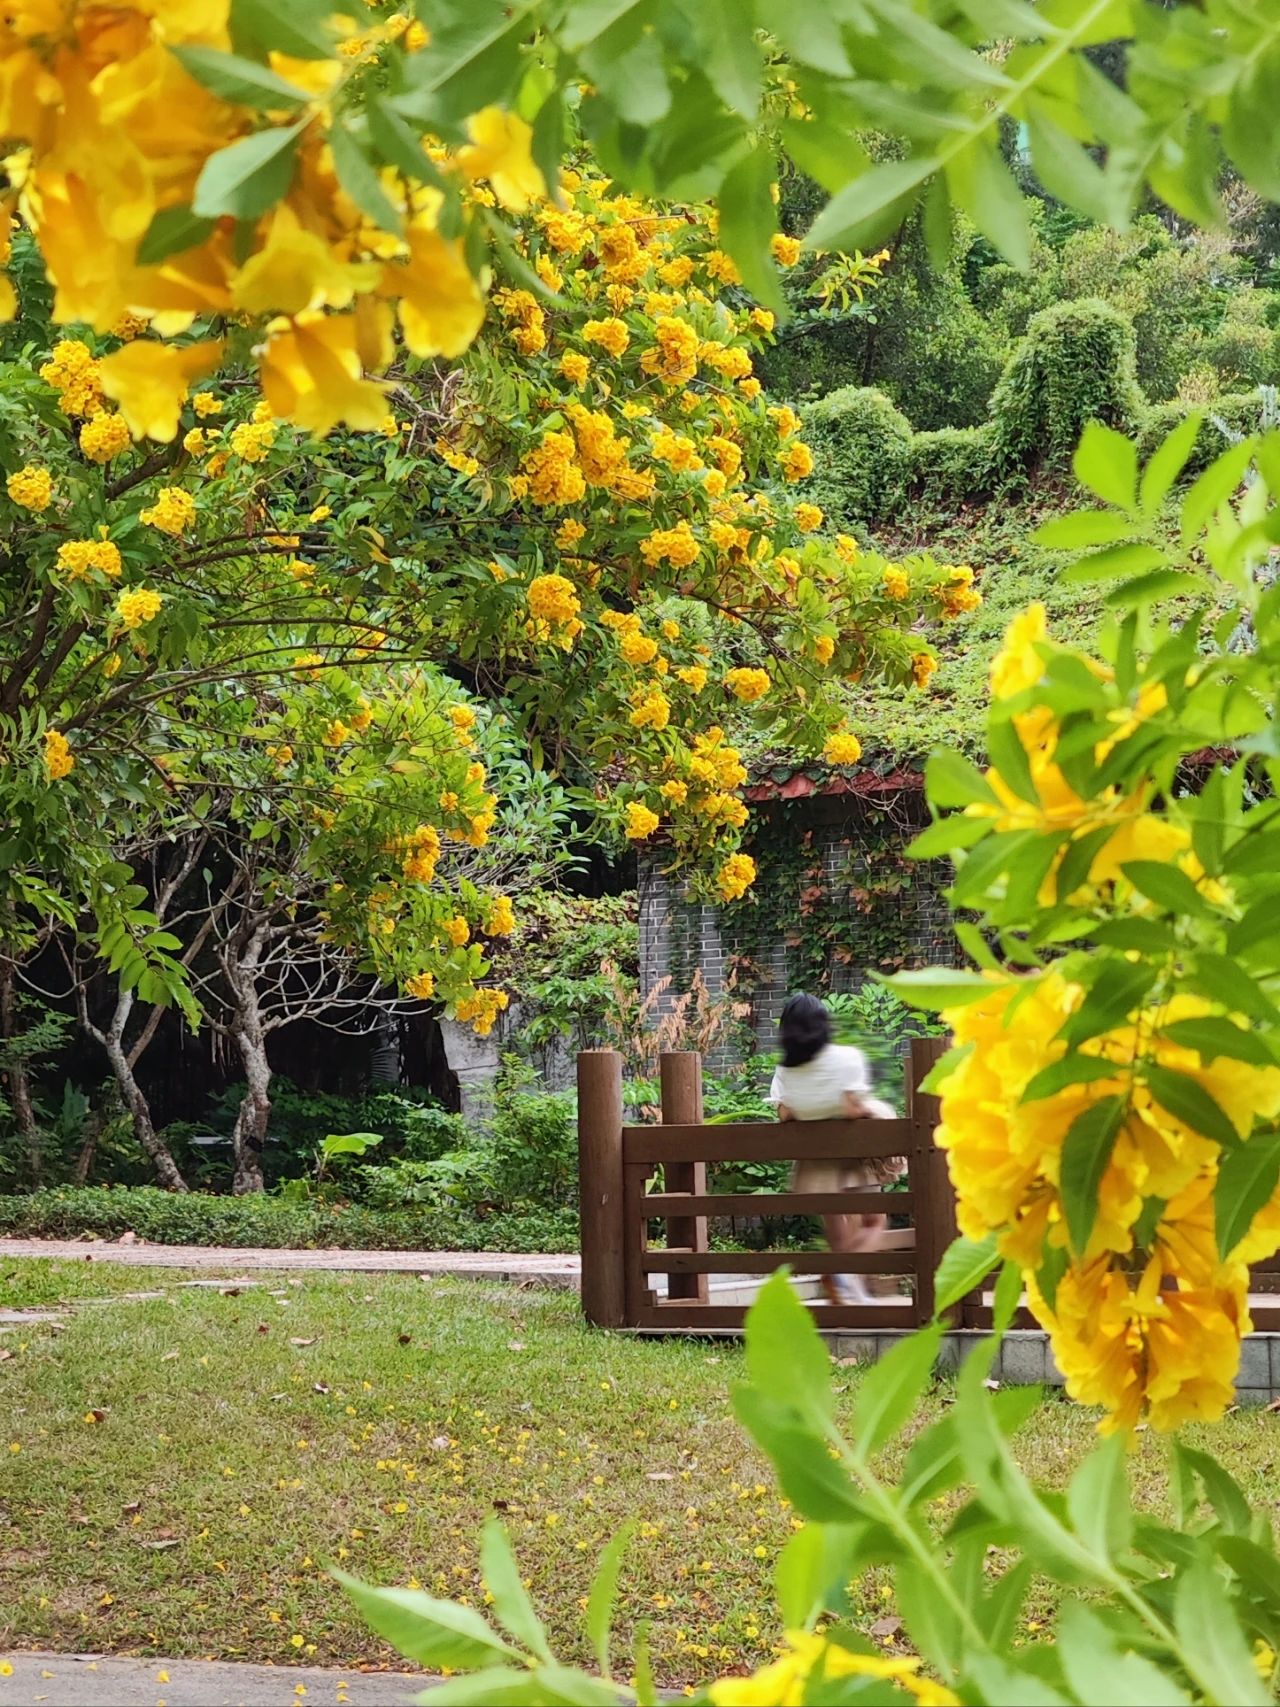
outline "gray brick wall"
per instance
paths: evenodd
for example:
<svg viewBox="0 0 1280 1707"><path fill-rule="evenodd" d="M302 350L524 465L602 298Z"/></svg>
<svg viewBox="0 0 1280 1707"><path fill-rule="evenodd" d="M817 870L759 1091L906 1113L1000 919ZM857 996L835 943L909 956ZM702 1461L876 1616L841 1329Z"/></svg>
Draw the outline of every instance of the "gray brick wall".
<svg viewBox="0 0 1280 1707"><path fill-rule="evenodd" d="M696 964L713 992L722 991L743 947L734 937L729 915L717 907L689 902L680 875L667 875L661 853L641 857L638 871L640 987L646 996L662 978L673 974L673 984L657 1005L664 1010L687 980L681 975ZM786 833L814 836L814 852L820 852L823 879L833 902L858 879L860 828L866 821L859 802L818 797L772 806ZM753 931L753 1023L762 1048L772 1047L774 1026L789 994L787 937L804 929L804 921L791 898L769 893L764 870L755 890L756 906L772 916L770 929ZM914 867L914 880L897 900L908 961L913 964L950 963L957 958L943 891L946 869L932 864ZM893 970L876 962L872 928L867 929L867 953L859 960L856 923L849 944L854 953L847 963L831 966L832 989L857 988L871 971ZM902 814L901 841L904 848L924 820L919 800L906 801ZM885 832L882 819L875 830L876 853L883 854Z"/></svg>

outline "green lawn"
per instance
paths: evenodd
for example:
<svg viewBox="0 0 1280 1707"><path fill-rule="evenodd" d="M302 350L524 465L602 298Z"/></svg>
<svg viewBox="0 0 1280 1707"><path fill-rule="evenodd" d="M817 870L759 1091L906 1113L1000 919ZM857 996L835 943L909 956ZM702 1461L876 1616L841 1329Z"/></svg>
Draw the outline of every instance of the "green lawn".
<svg viewBox="0 0 1280 1707"><path fill-rule="evenodd" d="M366 1633L324 1571L329 1562L381 1582L414 1581L433 1592L479 1601L475 1543L480 1522L494 1509L505 1517L532 1593L566 1655L583 1658L576 1629L596 1552L628 1516L642 1525L623 1571L621 1626L649 1618L656 1672L669 1685L759 1661L779 1634L770 1612L770 1562L793 1524L764 1464L733 1422L727 1399L740 1354L731 1343L636 1340L587 1331L569 1294L397 1276L309 1275L232 1292L184 1287L174 1272L23 1261L0 1276L0 1303L9 1308L76 1298L65 1329L35 1326L0 1332L0 1514L0 1645L367 1665L392 1662L388 1649ZM1091 1435L1091 1418L1051 1396L1022 1433L1024 1457L1042 1475L1064 1475ZM1279 1441L1272 1418L1255 1412L1228 1418L1213 1443L1255 1496L1269 1498ZM1134 1464L1140 1488L1155 1493L1162 1463L1158 1442L1142 1437ZM893 1615L886 1585L870 1578L859 1586L865 1624ZM160 1298L90 1302L157 1289ZM837 1370L846 1401L857 1372Z"/></svg>

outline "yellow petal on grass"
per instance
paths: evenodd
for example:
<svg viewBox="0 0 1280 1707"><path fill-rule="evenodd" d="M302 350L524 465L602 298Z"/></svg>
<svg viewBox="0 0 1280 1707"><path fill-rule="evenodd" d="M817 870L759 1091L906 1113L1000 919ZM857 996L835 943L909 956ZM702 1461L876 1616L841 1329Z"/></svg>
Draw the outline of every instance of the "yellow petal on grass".
<svg viewBox="0 0 1280 1707"><path fill-rule="evenodd" d="M117 403L135 440L147 437L167 443L176 436L181 408L193 380L208 372L216 364L222 348L222 340L213 340L180 348L145 340L136 340L101 360L99 370L104 391Z"/></svg>

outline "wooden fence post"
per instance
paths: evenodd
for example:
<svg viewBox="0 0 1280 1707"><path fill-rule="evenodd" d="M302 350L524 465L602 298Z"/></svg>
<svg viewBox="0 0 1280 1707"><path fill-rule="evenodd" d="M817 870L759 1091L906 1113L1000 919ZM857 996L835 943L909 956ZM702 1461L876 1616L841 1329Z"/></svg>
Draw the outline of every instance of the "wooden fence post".
<svg viewBox="0 0 1280 1707"><path fill-rule="evenodd" d="M662 1118L666 1125L700 1125L703 1121L702 1058L698 1052L661 1052L660 1059ZM705 1252L709 1249L707 1218L703 1217L681 1217L667 1220L667 1241L669 1247ZM669 1192L706 1193L706 1164L701 1162L671 1162L664 1165L665 1190ZM707 1274L674 1274L668 1275L668 1297L709 1302L709 1284Z"/></svg>
<svg viewBox="0 0 1280 1707"><path fill-rule="evenodd" d="M581 1302L586 1320L599 1327L626 1326L624 1266L622 1057L613 1049L582 1051L577 1061L580 1210Z"/></svg>
<svg viewBox="0 0 1280 1707"><path fill-rule="evenodd" d="M915 1124L915 1153L911 1159L911 1188L916 1195L917 1283L917 1316L921 1324L931 1319L934 1309L934 1274L945 1249L957 1235L953 1197L944 1153L936 1148L932 1133L940 1117L940 1099L919 1089L920 1083L949 1047L945 1038L912 1038L906 1076L908 1118Z"/></svg>

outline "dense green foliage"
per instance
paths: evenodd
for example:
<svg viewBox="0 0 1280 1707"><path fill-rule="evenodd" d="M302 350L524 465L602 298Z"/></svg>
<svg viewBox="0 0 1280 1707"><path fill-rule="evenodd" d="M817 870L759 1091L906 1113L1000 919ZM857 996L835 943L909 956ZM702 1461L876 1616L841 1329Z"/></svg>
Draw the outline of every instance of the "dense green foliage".
<svg viewBox="0 0 1280 1707"><path fill-rule="evenodd" d="M574 1249L578 1240L576 1214L534 1214L526 1208L517 1214L481 1214L473 1207L384 1207L287 1200L266 1193L240 1197L169 1193L157 1188L59 1188L0 1199L0 1236L19 1238L118 1238L127 1232L157 1244L298 1249L323 1247L351 1249L553 1251Z"/></svg>

